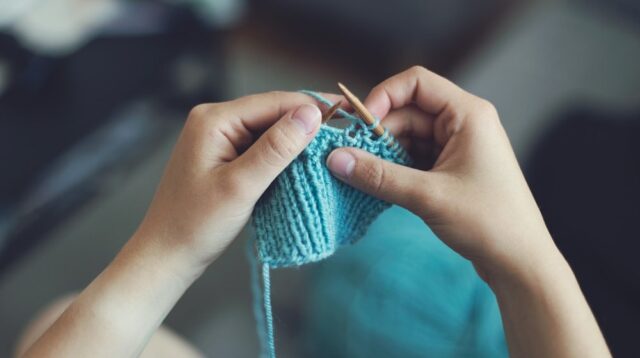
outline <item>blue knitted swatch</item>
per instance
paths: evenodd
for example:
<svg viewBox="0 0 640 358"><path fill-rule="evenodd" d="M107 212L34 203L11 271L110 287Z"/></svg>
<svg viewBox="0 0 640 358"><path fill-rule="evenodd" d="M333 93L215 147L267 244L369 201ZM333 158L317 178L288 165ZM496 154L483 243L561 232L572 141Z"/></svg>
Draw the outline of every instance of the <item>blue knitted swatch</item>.
<svg viewBox="0 0 640 358"><path fill-rule="evenodd" d="M254 291L256 302L263 307L255 307L264 356L275 357L273 324L271 314L269 268L299 266L331 256L342 245L353 243L362 237L373 220L391 205L343 183L332 175L325 164L328 156L334 149L347 146L363 149L380 157L401 164L409 164L409 156L386 130L383 136L378 137L371 131L378 123L368 126L358 117L341 109L336 113L351 121L351 125L343 129L322 125L317 135L309 145L281 174L258 202L253 214L253 224L255 229L257 254L262 267L264 295L261 302L258 287ZM302 91L329 107L333 104L313 91ZM259 285L255 274L254 287Z"/></svg>

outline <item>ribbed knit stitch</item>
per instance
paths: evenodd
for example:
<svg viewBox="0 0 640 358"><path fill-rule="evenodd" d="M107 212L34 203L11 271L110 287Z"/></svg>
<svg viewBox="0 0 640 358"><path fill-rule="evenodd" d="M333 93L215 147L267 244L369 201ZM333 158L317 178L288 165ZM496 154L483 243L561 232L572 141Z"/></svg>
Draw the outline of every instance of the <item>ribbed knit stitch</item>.
<svg viewBox="0 0 640 358"><path fill-rule="evenodd" d="M333 176L326 165L326 159L334 149L342 147L357 147L383 158L401 164L409 164L409 156L387 131L379 138L371 131L376 124L368 127L360 118L340 109L337 114L351 121L351 125L343 129L322 125L319 132L309 145L278 177L258 202L253 214L258 259L262 263L264 296L261 307L256 307L255 312L264 314L266 319L257 317L264 356L275 357L269 291L270 285L268 272L270 268L296 266L321 260L332 255L340 246L355 242L365 234L368 227L390 204L364 193L345 184ZM312 91L302 91L325 105L332 106L331 102ZM261 303L258 296L259 288L254 291L257 305ZM254 286L260 285L254 280Z"/></svg>
<svg viewBox="0 0 640 358"><path fill-rule="evenodd" d="M255 228L259 260L273 268L278 267L296 266L320 260L331 255L342 245L355 242L363 236L370 224L389 204L348 186L333 176L325 164L328 156L334 149L347 146L363 149L384 159L403 164L408 164L408 157L405 151L395 142L389 145L392 140L389 134L379 138L356 117L347 112L340 110L338 114L351 120L352 124L344 129L322 125L317 135L304 151L293 161L271 186L257 204L253 216L253 223ZM328 105L332 104L312 92L304 92L324 101Z"/></svg>

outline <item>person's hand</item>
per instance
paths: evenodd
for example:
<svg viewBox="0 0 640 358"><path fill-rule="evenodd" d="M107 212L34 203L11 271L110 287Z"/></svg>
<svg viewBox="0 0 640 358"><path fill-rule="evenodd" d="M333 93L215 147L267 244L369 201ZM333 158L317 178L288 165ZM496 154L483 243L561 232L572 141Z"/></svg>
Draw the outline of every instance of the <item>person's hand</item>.
<svg viewBox="0 0 640 358"><path fill-rule="evenodd" d="M114 259L81 293L69 307L25 353L27 357L58 356L139 356L160 324L180 297L205 269L234 239L246 223L258 199L270 184L307 145L319 130L321 113L311 97L298 93L273 92L241 98L230 102L199 105L192 110L163 175L155 196L140 227Z"/></svg>
<svg viewBox="0 0 640 358"><path fill-rule="evenodd" d="M510 355L540 357L610 357L608 348L571 269L553 242L522 173L495 109L489 102L468 93L447 80L421 67L414 67L384 81L373 89L364 103L373 114L383 118L383 122L413 156L417 168L400 166L353 148L335 149L328 158L326 163L335 175L351 185L380 198L407 208L423 218L439 238L460 254L472 261L478 272L492 288L499 304Z"/></svg>
<svg viewBox="0 0 640 358"><path fill-rule="evenodd" d="M525 181L495 108L487 101L466 92L447 80L421 67L415 67L390 78L376 86L365 100L365 105L373 114L383 118L382 122L409 151L416 163L415 169L385 161L363 151L351 148L336 149L328 158L328 166L336 176L351 185L370 194L409 209L424 219L436 234L453 249L472 261L484 279L503 272L516 273L542 263L540 259L555 248L536 204Z"/></svg>
<svg viewBox="0 0 640 358"><path fill-rule="evenodd" d="M192 110L172 155L148 212L136 235L147 241L170 250L186 251L195 263L206 265L219 255L237 235L249 219L256 202L271 183L307 145L318 131L321 119L321 112L310 97L300 93L272 92L240 98L229 102L199 105Z"/></svg>

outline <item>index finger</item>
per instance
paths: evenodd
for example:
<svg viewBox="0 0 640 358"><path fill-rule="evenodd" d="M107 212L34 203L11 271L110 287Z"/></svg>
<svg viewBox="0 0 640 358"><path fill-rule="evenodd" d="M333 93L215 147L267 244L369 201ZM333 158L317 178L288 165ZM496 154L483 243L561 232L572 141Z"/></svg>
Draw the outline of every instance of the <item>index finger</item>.
<svg viewBox="0 0 640 358"><path fill-rule="evenodd" d="M372 89L370 93L365 100L364 104L372 113L380 118L384 118L391 109L395 109L403 107L408 104L413 103L427 113L435 116L442 112L452 100L462 94L462 89L457 86L448 80L420 66L415 66L411 68L393 76L382 82Z"/></svg>
<svg viewBox="0 0 640 358"><path fill-rule="evenodd" d="M321 105L313 98L303 93L297 92L274 91L270 92L250 95L227 102L217 104L218 113L227 118L231 118L237 120L246 128L252 132L257 132L265 130L273 124L289 111L303 104L308 104ZM342 97L337 95L323 93L324 97L331 101L334 101Z"/></svg>

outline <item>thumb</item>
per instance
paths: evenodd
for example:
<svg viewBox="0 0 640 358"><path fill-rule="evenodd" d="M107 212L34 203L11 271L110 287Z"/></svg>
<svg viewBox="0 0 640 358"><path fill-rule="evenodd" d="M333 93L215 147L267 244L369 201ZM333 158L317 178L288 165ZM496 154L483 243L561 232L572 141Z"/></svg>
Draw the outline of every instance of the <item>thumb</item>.
<svg viewBox="0 0 640 358"><path fill-rule="evenodd" d="M341 180L362 191L385 201L402 206L414 212L420 212L424 210L423 206L426 204L429 185L430 173L404 166L382 159L363 150L345 147L334 150L327 159L327 165L332 173Z"/></svg>
<svg viewBox="0 0 640 358"><path fill-rule="evenodd" d="M317 106L309 104L305 104L287 113L264 133L260 137L257 141L238 158L234 162L235 169L240 172L240 175L250 179L261 194L275 179L303 150L317 133L321 120L321 113Z"/></svg>

